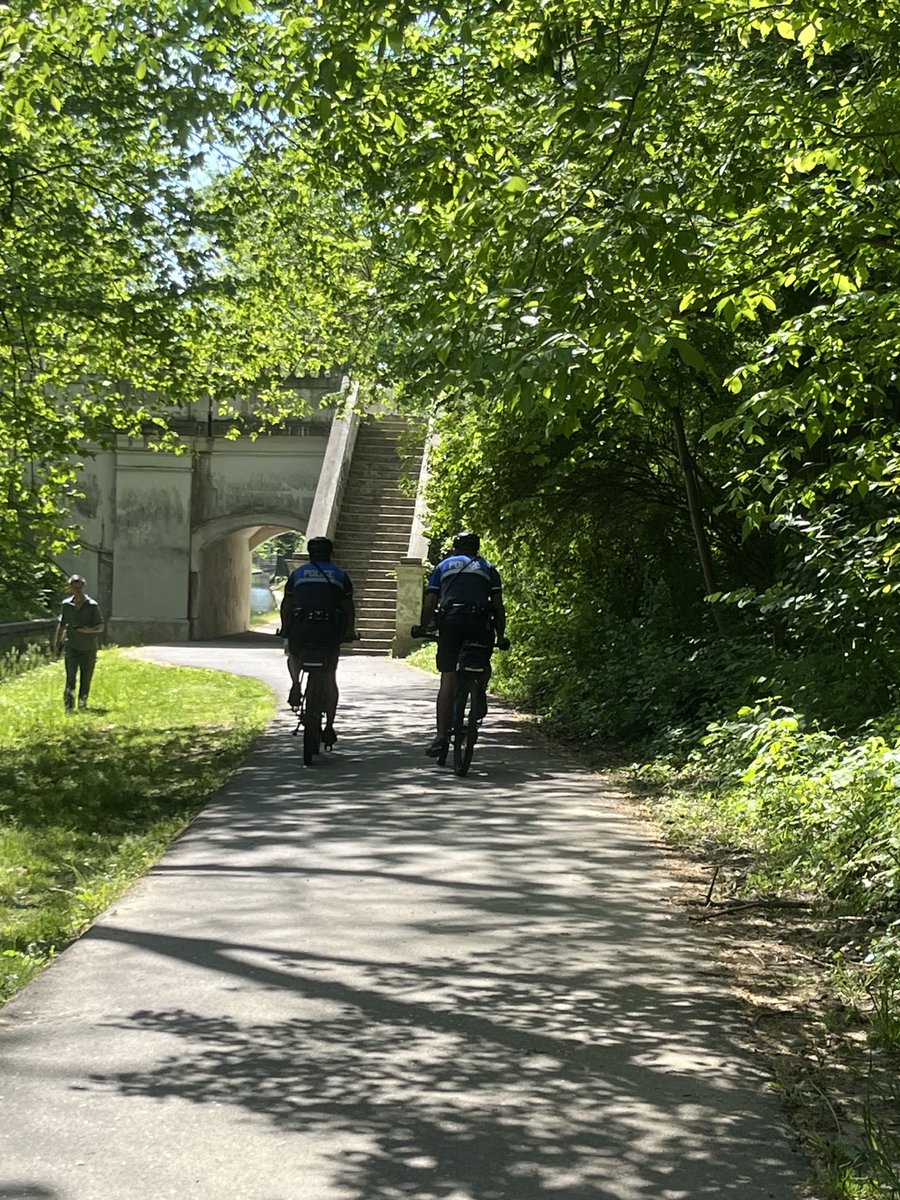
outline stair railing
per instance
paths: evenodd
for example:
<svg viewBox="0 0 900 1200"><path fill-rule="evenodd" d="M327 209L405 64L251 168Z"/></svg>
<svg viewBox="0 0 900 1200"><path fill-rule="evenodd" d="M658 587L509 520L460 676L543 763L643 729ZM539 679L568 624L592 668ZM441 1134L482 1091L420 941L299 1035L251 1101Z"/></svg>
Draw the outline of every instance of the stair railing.
<svg viewBox="0 0 900 1200"><path fill-rule="evenodd" d="M325 536L333 539L337 526L359 427L359 416L356 410L358 384L354 384L348 395L342 415L335 414L332 423L307 528L307 538Z"/></svg>

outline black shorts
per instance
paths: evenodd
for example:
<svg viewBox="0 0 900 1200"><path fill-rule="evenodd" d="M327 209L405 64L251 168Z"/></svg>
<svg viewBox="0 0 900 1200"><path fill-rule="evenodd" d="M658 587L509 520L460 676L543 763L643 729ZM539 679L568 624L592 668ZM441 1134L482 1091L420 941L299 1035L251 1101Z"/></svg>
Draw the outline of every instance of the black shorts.
<svg viewBox="0 0 900 1200"><path fill-rule="evenodd" d="M439 630L436 659L437 669L442 672L456 670L460 650L464 642L471 641L488 646L488 659L495 645L495 637L492 623L479 614L442 621Z"/></svg>
<svg viewBox="0 0 900 1200"><path fill-rule="evenodd" d="M322 663L324 669L331 671L336 670L339 658L339 643L335 643L315 645L288 639L288 652L291 657L299 660L301 669L306 669L307 662Z"/></svg>

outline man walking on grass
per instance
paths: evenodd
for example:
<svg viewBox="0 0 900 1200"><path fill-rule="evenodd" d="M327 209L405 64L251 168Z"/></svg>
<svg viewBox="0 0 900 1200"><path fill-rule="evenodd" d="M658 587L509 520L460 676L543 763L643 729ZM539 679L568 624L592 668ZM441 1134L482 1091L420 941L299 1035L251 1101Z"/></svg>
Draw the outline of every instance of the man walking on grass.
<svg viewBox="0 0 900 1200"><path fill-rule="evenodd" d="M54 634L53 649L57 656L64 643L66 676L64 703L66 711L73 711L75 704L76 679L78 683L78 709L86 709L99 646L99 639L104 630L103 617L98 604L85 593L85 578L79 574L73 574L68 580L72 595L62 602L59 621Z"/></svg>

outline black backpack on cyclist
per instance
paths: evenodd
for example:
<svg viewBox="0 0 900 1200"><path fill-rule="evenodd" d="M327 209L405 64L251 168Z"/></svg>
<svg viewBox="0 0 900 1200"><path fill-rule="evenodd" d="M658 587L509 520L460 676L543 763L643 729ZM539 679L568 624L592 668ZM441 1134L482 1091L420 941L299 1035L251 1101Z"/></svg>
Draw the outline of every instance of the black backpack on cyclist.
<svg viewBox="0 0 900 1200"><path fill-rule="evenodd" d="M297 606L291 611L287 634L290 647L336 647L340 642L345 623L345 614L342 608L336 607L319 609Z"/></svg>

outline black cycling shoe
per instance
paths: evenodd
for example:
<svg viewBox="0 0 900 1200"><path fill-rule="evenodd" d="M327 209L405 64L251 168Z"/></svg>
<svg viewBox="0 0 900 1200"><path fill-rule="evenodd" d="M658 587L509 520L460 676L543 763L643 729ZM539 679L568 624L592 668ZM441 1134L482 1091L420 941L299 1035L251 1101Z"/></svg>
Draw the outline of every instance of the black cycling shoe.
<svg viewBox="0 0 900 1200"><path fill-rule="evenodd" d="M336 733L332 725L327 725L322 732L322 742L323 746L330 749L337 742L338 738Z"/></svg>
<svg viewBox="0 0 900 1200"><path fill-rule="evenodd" d="M292 709L296 709L300 707L302 696L302 691L301 684L298 682L292 685L288 699L288 704Z"/></svg>
<svg viewBox="0 0 900 1200"><path fill-rule="evenodd" d="M446 754L449 748L449 740L436 737L426 750L426 756L433 758L437 758L444 754Z"/></svg>

